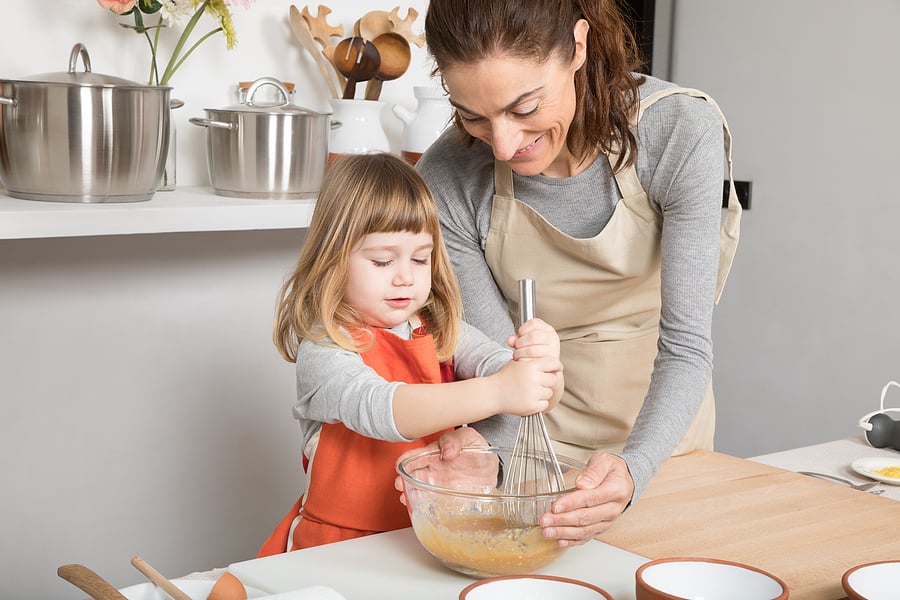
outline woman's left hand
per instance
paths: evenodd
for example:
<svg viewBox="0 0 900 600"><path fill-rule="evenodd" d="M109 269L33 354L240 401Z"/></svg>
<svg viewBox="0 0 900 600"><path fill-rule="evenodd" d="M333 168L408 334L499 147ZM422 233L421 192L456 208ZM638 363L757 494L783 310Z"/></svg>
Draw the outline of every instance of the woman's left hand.
<svg viewBox="0 0 900 600"><path fill-rule="evenodd" d="M581 545L610 528L631 501L634 491L634 483L626 464L622 458L614 455L598 452L590 457L586 469L574 480L577 490L561 497L554 502L549 513L544 514L540 520L544 537L557 539L561 547Z"/></svg>

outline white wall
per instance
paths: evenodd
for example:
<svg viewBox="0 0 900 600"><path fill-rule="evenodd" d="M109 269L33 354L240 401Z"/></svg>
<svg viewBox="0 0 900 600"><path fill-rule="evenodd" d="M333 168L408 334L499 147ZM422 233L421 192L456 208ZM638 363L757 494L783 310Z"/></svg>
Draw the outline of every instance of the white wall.
<svg viewBox="0 0 900 600"><path fill-rule="evenodd" d="M282 231L122 236L0 242L0 474L4 477L0 502L0 577L4 599L84 598L84 594L55 575L59 564L83 562L119 587L145 581L129 562L139 554L171 578L253 557L270 530L293 503L301 486L297 427L289 412L295 395L293 368L278 356L270 339L277 290L295 262L303 231ZM205 162L205 129L188 124L188 118L236 103L235 83L268 75L297 83L296 104L328 111L327 90L311 60L294 40L286 20L290 1L259 0L248 10L234 10L238 47L227 53L221 36L207 41L173 78L174 96L186 104L174 112L178 129L178 185L208 185ZM45 3L0 1L0 78L13 79L40 73L65 72L73 43L86 43L94 72L144 81L150 61L146 43L91 0L52 0ZM393 150L399 152L402 124L387 107L396 102L416 108L411 86L429 83L424 51L413 46L413 66L401 79L384 83L382 120ZM390 10L396 5L356 0L334 3L330 22L349 30L354 20L369 10ZM400 4L402 16L410 5L424 13L424 0ZM413 27L421 32L423 15Z"/></svg>
<svg viewBox="0 0 900 600"><path fill-rule="evenodd" d="M288 410L293 397L292 369L277 356L269 340L274 297L302 242L297 231L101 237L92 239L0 241L0 471L4 478L0 512L0 573L6 598L76 598L84 596L54 575L58 564L82 561L121 587L143 580L128 562L138 553L171 577L250 557L292 499L298 486L296 432ZM745 456L856 434L855 419L876 407L882 384L900 376L897 303L898 205L891 177L900 156L896 148L900 6L891 0L870 0L860 7L835 0L754 1L680 0L673 5L672 78L711 93L726 112L735 137L736 177L753 181L753 208L744 215L741 247L716 319L716 387L719 409L718 449ZM297 103L322 110L327 96L317 71L291 38L286 19L289 2L258 0L251 10L235 12L239 47L226 54L220 40L209 40L174 79L175 95L187 103L178 113L179 185L206 184L203 130L186 123L189 117L233 103L233 84L267 74L298 83ZM65 70L72 43L87 43L95 71L142 80L148 56L141 40L89 0L56 0L41 3L0 0L0 78ZM426 82L429 67L422 51L414 48L414 68L400 80L384 84L385 100L415 106L410 86ZM348 25L367 10L390 10L395 5L356 0L333 3L333 21ZM382 118L395 150L399 147L400 123L386 111ZM409 4L424 13L426 0L418 0Z"/></svg>
<svg viewBox="0 0 900 600"><path fill-rule="evenodd" d="M734 137L735 178L753 181L752 209L743 216L741 245L715 321L715 385L718 409L717 450L747 456L861 434L855 425L859 417L878 407L881 387L890 379L900 379L900 229L900 204L894 178L898 162L900 75L897 65L900 54L900 4L891 0L873 0L856 6L833 0L722 2L718 0L675 0L671 77L676 81L708 91L726 112ZM900 406L900 394L887 397L888 405Z"/></svg>

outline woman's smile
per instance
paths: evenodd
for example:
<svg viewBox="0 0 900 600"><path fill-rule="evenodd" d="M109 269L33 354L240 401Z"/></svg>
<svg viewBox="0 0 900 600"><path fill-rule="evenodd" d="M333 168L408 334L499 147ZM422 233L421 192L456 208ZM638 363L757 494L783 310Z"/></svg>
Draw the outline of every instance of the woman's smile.
<svg viewBox="0 0 900 600"><path fill-rule="evenodd" d="M575 112L574 74L581 64L577 58L568 63L555 56L545 61L518 57L496 56L460 67L454 65L444 71L443 76L453 104L464 128L472 136L488 144L497 160L508 162L513 170L524 176L540 174L552 177L568 177L583 169L583 161L571 155L566 142L567 134Z"/></svg>

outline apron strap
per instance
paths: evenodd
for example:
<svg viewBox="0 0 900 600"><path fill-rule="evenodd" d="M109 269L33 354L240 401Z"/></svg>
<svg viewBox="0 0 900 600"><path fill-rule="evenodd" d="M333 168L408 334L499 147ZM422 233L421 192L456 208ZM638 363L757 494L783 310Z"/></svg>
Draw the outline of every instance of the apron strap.
<svg viewBox="0 0 900 600"><path fill-rule="evenodd" d="M642 99L639 104L638 110L633 113L630 122L633 127L639 122L645 110L661 99L677 93L704 99L716 109L722 119L729 188L726 214L720 229L720 254L716 288L715 303L718 304L734 258L739 239L740 223L742 208L738 200L733 175L732 146L732 136L725 117L715 100L705 93L694 88L670 87L655 92ZM620 192L638 193L643 190L633 164L615 176ZM608 156L610 166L614 165L619 153L617 147Z"/></svg>
<svg viewBox="0 0 900 600"><path fill-rule="evenodd" d="M494 176L495 194L503 197L514 198L513 174L512 170L508 163L504 161L494 160Z"/></svg>

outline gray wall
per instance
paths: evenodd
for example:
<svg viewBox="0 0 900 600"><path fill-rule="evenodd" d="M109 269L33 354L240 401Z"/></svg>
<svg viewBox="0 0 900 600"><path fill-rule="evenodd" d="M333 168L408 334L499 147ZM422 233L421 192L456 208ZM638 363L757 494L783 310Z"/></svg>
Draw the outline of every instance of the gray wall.
<svg viewBox="0 0 900 600"><path fill-rule="evenodd" d="M894 179L898 163L900 72L897 67L900 51L900 4L891 0L875 0L854 4L830 0L763 0L736 2L713 0L676 0L672 9L671 77L680 84L701 88L713 95L726 114L734 136L735 178L753 181L752 209L743 216L740 248L715 321L715 387L719 417L716 442L718 451L748 456L860 434L855 425L859 417L878 407L880 390L889 379L900 379L900 273L900 204ZM900 406L896 390L886 404Z"/></svg>

